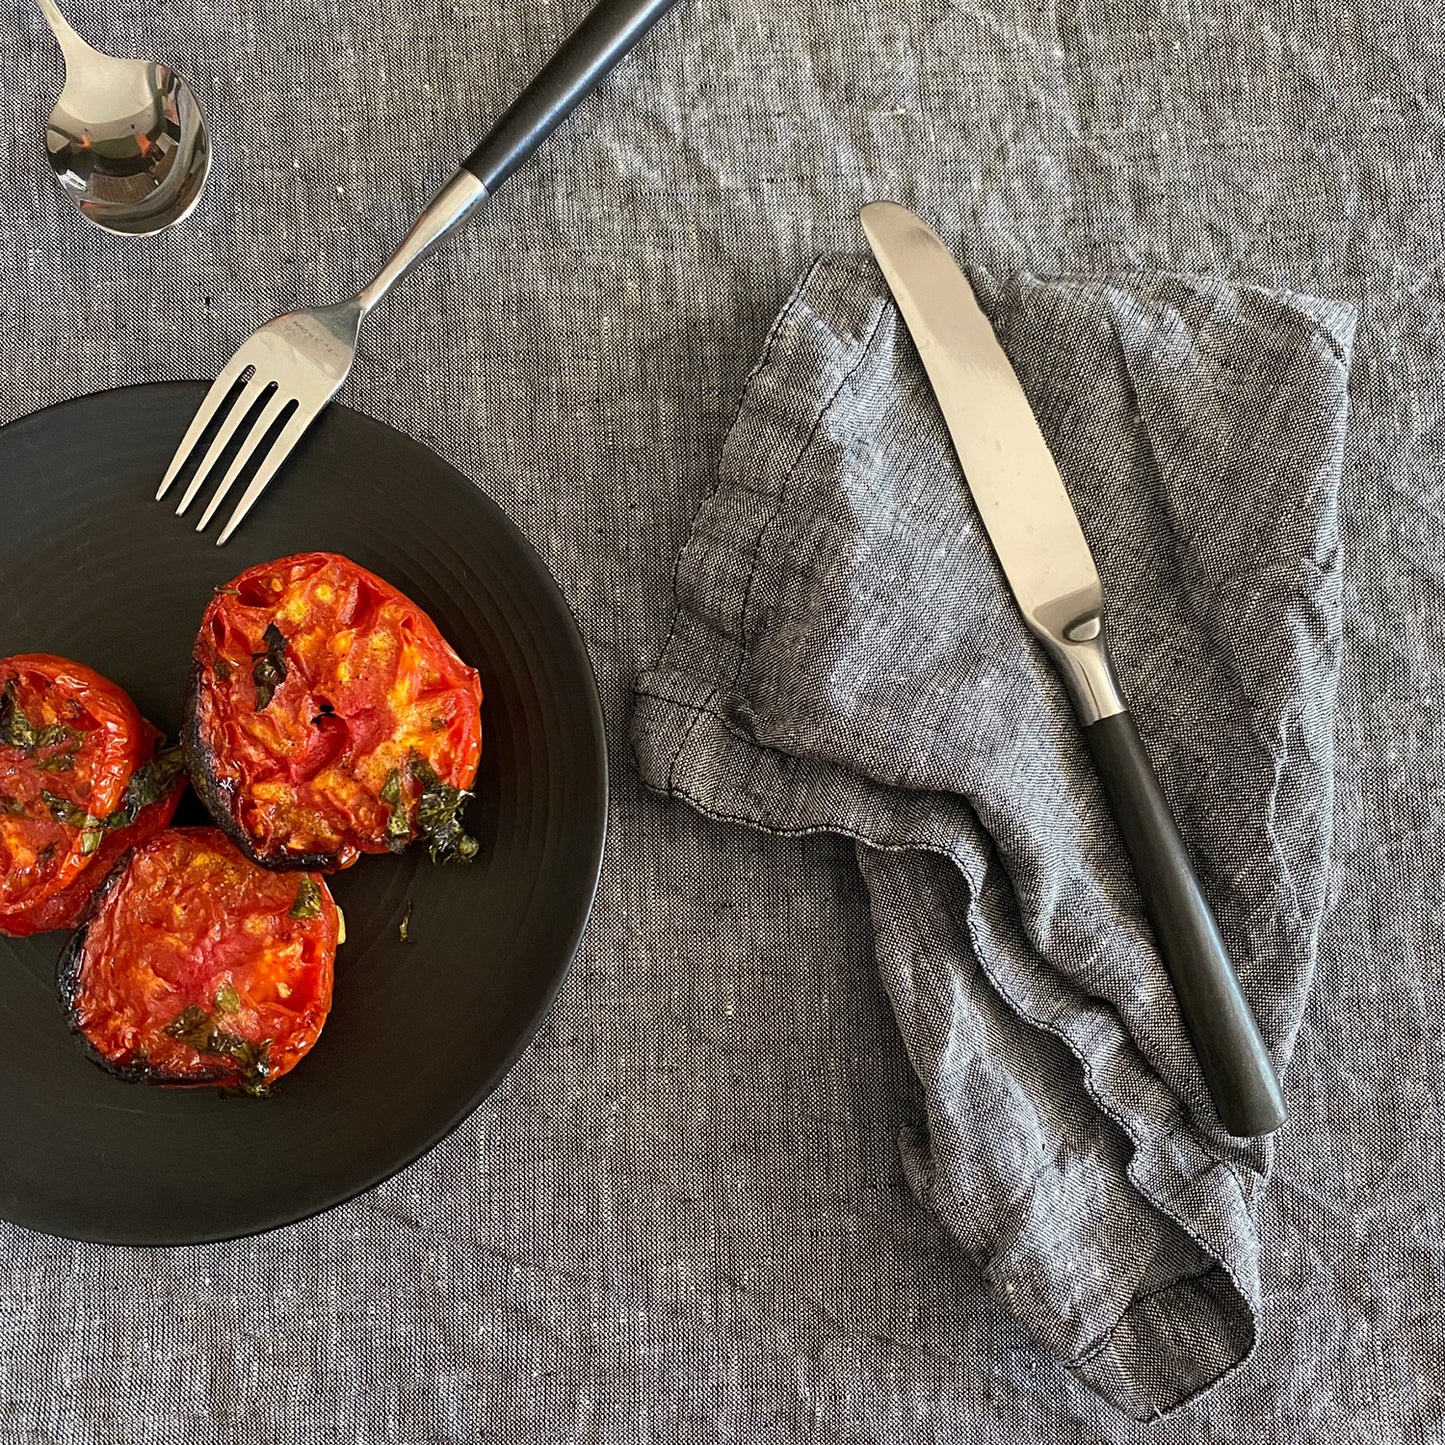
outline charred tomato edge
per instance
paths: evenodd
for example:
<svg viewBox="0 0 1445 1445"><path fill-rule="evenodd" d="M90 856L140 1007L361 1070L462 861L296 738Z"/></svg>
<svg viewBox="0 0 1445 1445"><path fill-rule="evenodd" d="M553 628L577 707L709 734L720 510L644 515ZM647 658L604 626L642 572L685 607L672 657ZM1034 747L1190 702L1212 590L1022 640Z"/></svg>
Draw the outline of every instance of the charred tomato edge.
<svg viewBox="0 0 1445 1445"><path fill-rule="evenodd" d="M93 1045L79 1024L75 1011L81 988L81 975L90 926L104 901L118 884L131 861L135 848L127 848L92 894L78 925L61 952L57 966L57 990L63 1016L69 1030L79 1043L81 1051L88 1060L110 1076L129 1083L153 1082L175 1086L224 1086L236 1079L235 1071L220 1066L214 1072L178 1076L145 1066L140 1067L117 1064Z"/></svg>
<svg viewBox="0 0 1445 1445"><path fill-rule="evenodd" d="M215 751L202 738L199 715L199 697L204 669L199 658L193 658L186 694L180 737L181 746L192 784L203 805L216 824L250 861L271 871L288 872L333 872L341 870L341 852L270 855L259 852L229 806L229 798L214 768Z"/></svg>

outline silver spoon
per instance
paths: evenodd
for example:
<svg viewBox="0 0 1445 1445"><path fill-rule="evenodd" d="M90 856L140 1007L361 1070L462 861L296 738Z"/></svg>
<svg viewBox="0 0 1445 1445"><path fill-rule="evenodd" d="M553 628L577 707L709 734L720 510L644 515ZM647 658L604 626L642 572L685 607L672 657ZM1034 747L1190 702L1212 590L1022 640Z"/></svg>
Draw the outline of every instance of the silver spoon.
<svg viewBox="0 0 1445 1445"><path fill-rule="evenodd" d="M85 217L105 229L128 234L150 234L185 218L198 201L211 159L209 138L192 91L168 67L152 62L112 57L90 47L68 23L53 0L37 0L65 57L66 81L48 123L46 140L49 157L63 189Z"/></svg>

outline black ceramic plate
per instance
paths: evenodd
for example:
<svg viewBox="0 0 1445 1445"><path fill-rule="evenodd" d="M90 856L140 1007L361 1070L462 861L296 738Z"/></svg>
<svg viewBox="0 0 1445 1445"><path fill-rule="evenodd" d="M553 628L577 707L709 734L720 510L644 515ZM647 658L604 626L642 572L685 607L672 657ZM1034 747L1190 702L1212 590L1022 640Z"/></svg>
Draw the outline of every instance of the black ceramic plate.
<svg viewBox="0 0 1445 1445"><path fill-rule="evenodd" d="M119 1082L84 1058L61 1018L53 975L64 935L0 941L0 1216L45 1232L113 1243L172 1244L232 1237L288 1223L340 1202L389 1176L438 1141L483 1100L535 1032L582 934L600 867L606 816L605 751L597 689L577 626L540 558L491 500L422 446L341 406L331 406L236 536L220 549L150 497L205 389L194 383L120 389L57 406L0 429L0 653L50 652L80 660L126 687L146 715L175 736L195 628L212 589L252 564L298 551L336 550L380 574L418 601L483 680L484 757L468 824L483 846L474 866L437 868L422 854L365 858L332 881L349 933L338 955L334 1008L315 1050L264 1100ZM397 925L410 902L412 944L400 941Z"/></svg>

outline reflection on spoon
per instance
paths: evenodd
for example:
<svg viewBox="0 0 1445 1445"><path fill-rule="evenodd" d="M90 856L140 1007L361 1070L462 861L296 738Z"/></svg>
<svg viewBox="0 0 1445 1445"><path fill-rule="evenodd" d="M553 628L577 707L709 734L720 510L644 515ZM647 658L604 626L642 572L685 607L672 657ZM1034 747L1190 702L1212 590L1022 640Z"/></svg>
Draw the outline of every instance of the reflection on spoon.
<svg viewBox="0 0 1445 1445"><path fill-rule="evenodd" d="M163 64L107 56L88 45L69 25L53 0L37 0L66 58L66 82L48 123L46 141L50 161L65 192L88 219L105 228L128 234L149 234L183 219L198 202L210 161L210 140L190 87Z"/></svg>

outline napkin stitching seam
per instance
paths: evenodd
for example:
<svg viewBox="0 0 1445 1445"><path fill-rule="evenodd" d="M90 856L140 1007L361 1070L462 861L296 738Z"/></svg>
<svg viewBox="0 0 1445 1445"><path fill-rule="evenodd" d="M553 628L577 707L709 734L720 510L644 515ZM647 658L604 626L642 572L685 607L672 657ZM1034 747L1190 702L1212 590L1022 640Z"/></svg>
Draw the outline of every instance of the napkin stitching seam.
<svg viewBox="0 0 1445 1445"><path fill-rule="evenodd" d="M735 429L750 396L757 377L770 362L778 339L786 323L792 319L799 309L803 292L823 262L823 258L818 256L798 282L768 331L760 359L748 375L723 438L721 452L726 452L727 440ZM715 481L706 499L694 512L687 539L679 550L672 573L672 592L674 607L667 634L659 655L659 662L668 655L674 642L678 618L683 610L679 597L679 584L685 562L689 559L700 528L703 514L709 503L715 501L725 482L721 465L715 470Z"/></svg>
<svg viewBox="0 0 1445 1445"><path fill-rule="evenodd" d="M1216 1262L1204 1269L1159 1286L1129 1301L1116 1320L1104 1329L1094 1342L1066 1362L1071 1365L1081 1367L1091 1363L1108 1345L1126 1318L1133 1310L1166 1293L1197 1283L1214 1275L1227 1273L1222 1265Z"/></svg>
<svg viewBox="0 0 1445 1445"><path fill-rule="evenodd" d="M670 763L668 777L668 792L675 791L676 771L681 758L691 743L692 738L704 715L718 716L711 705L719 690L715 687L710 690L704 703L693 707L694 716L682 735L677 749Z"/></svg>
<svg viewBox="0 0 1445 1445"><path fill-rule="evenodd" d="M737 617L739 655L731 686L736 689L749 656L748 615L764 547L787 501L789 483L798 475L801 463L810 450L824 422L832 412L837 400L868 358L870 348L888 313L887 308L881 308L866 335L858 343L858 352L820 408L816 412L807 435L784 470L778 492L771 499L773 505L754 541L747 580ZM753 393L751 380L744 394L744 401ZM723 472L719 469L719 488L723 482Z"/></svg>

